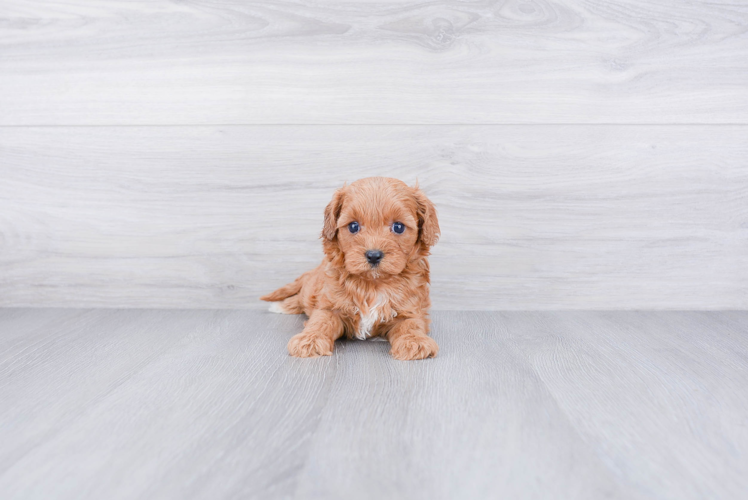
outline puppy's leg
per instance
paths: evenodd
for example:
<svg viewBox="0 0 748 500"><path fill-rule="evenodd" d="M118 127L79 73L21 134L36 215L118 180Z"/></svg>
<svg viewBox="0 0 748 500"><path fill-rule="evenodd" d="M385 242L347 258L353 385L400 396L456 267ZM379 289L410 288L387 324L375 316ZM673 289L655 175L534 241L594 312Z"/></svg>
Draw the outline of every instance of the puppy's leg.
<svg viewBox="0 0 748 500"><path fill-rule="evenodd" d="M391 346L390 354L395 358L399 360L415 360L428 358L436 356L439 349L437 343L427 335L427 323L425 319L419 318L410 318L399 322L391 329L387 336Z"/></svg>
<svg viewBox="0 0 748 500"><path fill-rule="evenodd" d="M339 316L331 311L318 309L313 311L302 332L292 337L288 344L288 350L290 354L295 357L314 357L332 354L335 341L343 335L344 331L344 327L342 321Z"/></svg>

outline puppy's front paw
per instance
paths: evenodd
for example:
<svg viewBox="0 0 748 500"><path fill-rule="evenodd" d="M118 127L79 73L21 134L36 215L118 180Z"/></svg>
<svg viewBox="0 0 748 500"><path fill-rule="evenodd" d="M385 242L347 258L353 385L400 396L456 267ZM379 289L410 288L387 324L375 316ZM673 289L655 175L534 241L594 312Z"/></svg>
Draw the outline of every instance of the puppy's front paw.
<svg viewBox="0 0 748 500"><path fill-rule="evenodd" d="M437 343L431 338L425 335L403 335L392 341L390 354L395 358L399 360L415 360L436 357L439 349Z"/></svg>
<svg viewBox="0 0 748 500"><path fill-rule="evenodd" d="M288 351L291 356L304 358L322 356L328 356L332 355L334 342L328 337L321 335L306 333L303 332L292 337L288 344Z"/></svg>

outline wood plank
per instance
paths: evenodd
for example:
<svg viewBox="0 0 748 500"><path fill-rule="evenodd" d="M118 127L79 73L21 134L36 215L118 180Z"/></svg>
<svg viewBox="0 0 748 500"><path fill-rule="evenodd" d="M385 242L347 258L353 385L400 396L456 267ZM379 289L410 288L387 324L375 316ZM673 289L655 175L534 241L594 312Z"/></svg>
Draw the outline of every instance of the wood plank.
<svg viewBox="0 0 748 500"><path fill-rule="evenodd" d="M748 486L748 435L744 423L748 399L748 312L435 312L432 334L442 347L438 359L403 363L390 359L386 342L339 341L333 358L300 361L286 356L285 342L301 328L301 317L280 316L258 311L27 310L0 315L0 339L10 331L28 339L26 347L0 359L0 490L1 498L429 498L619 498L740 499ZM59 327L39 328L37 317L62 314Z"/></svg>
<svg viewBox="0 0 748 500"><path fill-rule="evenodd" d="M748 313L741 312L726 320L721 313L667 312L436 312L433 334L443 348L435 363L393 365L385 356L386 346L345 343L339 353L340 367L297 490L301 498L638 498L742 498L748 486L748 435L744 423L748 400Z"/></svg>
<svg viewBox="0 0 748 500"><path fill-rule="evenodd" d="M624 314L607 312L541 315L534 326L544 337L543 347L524 345L521 349L564 413L586 442L594 442L597 453L622 480L638 485L640 496L661 491L669 498L742 498L748 490L748 429L744 424L748 401L747 312L729 314L682 312L655 313L643 312ZM514 316L503 323L509 332L519 325L527 328L527 318Z"/></svg>
<svg viewBox="0 0 748 500"><path fill-rule="evenodd" d="M504 315L496 313L451 311L434 314L433 335L441 347L436 363L394 363L387 356L387 343L344 343L338 351L339 369L298 485L297 498L400 498L405 499L494 498L634 498L636 488L620 481L599 457L593 443L585 442L560 409L525 357L512 345L517 337L539 348L531 312L509 314L518 326L510 332L503 327Z"/></svg>
<svg viewBox="0 0 748 500"><path fill-rule="evenodd" d="M543 1L465 2L403 0L371 3L322 4L299 1L154 2L149 0L92 2L80 0L45 1L5 0L1 8L0 41L0 125L276 124L643 123L748 123L748 5L733 1L653 2L645 0L616 0L608 2Z"/></svg>
<svg viewBox="0 0 748 500"><path fill-rule="evenodd" d="M322 211L334 190L345 182L372 175L396 176L412 184L417 178L439 209L443 236L432 255L434 307L440 309L745 309L748 305L748 128L741 126L574 126L408 127L379 126L256 126L238 127L8 128L0 136L0 239L0 306L181 307L264 308L256 299L319 263Z"/></svg>
<svg viewBox="0 0 748 500"><path fill-rule="evenodd" d="M43 342L29 341L26 350L0 361L0 443L0 497L5 498L61 498L226 497L222 493L240 480L256 494L278 497L294 489L293 478L305 459L304 442L308 442L335 368L334 360L327 358L306 363L289 357L284 347L292 331L301 330L301 318L233 311L88 311L58 329L50 328Z"/></svg>

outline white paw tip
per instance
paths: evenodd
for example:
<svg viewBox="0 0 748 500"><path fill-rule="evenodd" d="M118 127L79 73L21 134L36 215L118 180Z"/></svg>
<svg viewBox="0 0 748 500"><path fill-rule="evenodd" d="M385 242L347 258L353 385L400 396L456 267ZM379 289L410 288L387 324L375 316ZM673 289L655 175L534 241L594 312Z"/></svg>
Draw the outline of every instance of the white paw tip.
<svg viewBox="0 0 748 500"><path fill-rule="evenodd" d="M274 313L281 314L287 314L286 310L282 306L281 302L274 302L269 306L269 311Z"/></svg>

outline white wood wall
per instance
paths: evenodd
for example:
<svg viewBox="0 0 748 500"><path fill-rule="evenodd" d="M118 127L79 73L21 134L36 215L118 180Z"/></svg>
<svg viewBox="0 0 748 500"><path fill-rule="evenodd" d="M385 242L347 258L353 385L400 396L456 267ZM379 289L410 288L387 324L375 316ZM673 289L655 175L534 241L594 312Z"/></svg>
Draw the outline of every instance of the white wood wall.
<svg viewBox="0 0 748 500"><path fill-rule="evenodd" d="M193 307L262 307L255 297L287 282L319 261L322 211L334 188L363 176L386 175L419 182L437 204L444 234L432 257L434 307L440 309L741 309L748 307L748 1L577 1L433 2L167 1L4 0L0 5L0 306Z"/></svg>

